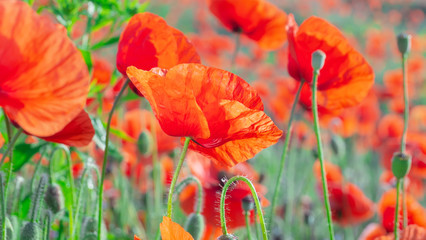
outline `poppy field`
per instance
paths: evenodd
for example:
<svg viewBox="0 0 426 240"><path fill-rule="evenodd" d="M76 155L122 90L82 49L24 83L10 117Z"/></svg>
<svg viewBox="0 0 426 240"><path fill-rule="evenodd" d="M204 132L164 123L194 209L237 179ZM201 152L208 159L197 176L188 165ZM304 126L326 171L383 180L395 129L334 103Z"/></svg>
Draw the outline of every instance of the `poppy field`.
<svg viewBox="0 0 426 240"><path fill-rule="evenodd" d="M113 240L229 240L233 239L262 240L426 240L426 4L420 0L151 0L0 0L0 240Z"/></svg>

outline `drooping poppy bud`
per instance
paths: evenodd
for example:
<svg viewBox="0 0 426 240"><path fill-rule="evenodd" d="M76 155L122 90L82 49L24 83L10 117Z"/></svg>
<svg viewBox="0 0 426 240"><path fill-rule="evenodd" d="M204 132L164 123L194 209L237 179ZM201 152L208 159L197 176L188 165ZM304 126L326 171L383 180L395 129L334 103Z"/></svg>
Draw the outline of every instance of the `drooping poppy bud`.
<svg viewBox="0 0 426 240"><path fill-rule="evenodd" d="M49 185L46 191L44 199L47 207L55 214L57 213L63 208L64 204L64 198L62 192L60 188L57 184Z"/></svg>
<svg viewBox="0 0 426 240"><path fill-rule="evenodd" d="M399 34L397 37L397 43L399 51L402 55L408 54L411 50L411 38L412 36L408 34Z"/></svg>
<svg viewBox="0 0 426 240"><path fill-rule="evenodd" d="M312 63L311 63L314 70L321 70L323 67L325 63L326 56L324 52L320 50L316 50L316 51L312 53Z"/></svg>
<svg viewBox="0 0 426 240"><path fill-rule="evenodd" d="M20 238L22 240L39 240L41 236L39 227L38 227L37 223L33 222L28 222L22 229L21 235Z"/></svg>
<svg viewBox="0 0 426 240"><path fill-rule="evenodd" d="M151 134L147 131L145 130L141 132L138 138L137 144L139 152L144 155L148 155L152 152L153 144L153 140Z"/></svg>
<svg viewBox="0 0 426 240"><path fill-rule="evenodd" d="M392 160L392 172L397 179L400 179L406 176L410 170L411 166L411 156L405 153L397 152L395 152L393 157Z"/></svg>
<svg viewBox="0 0 426 240"><path fill-rule="evenodd" d="M247 196L242 199L242 207L245 212L251 211L251 210L255 208L255 206L252 196Z"/></svg>
<svg viewBox="0 0 426 240"><path fill-rule="evenodd" d="M205 227L205 223L203 215L199 213L193 213L189 215L185 224L185 229L194 239L195 240L199 240L201 239L204 232Z"/></svg>
<svg viewBox="0 0 426 240"><path fill-rule="evenodd" d="M231 234L227 234L225 235L221 235L221 236L216 239L218 240L234 240L238 239L235 235Z"/></svg>

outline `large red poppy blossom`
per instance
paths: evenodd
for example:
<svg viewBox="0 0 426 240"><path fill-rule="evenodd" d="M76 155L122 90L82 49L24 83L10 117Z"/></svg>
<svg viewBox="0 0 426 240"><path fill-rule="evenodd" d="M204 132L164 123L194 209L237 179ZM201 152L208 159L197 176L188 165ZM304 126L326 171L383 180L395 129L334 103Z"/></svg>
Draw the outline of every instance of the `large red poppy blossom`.
<svg viewBox="0 0 426 240"><path fill-rule="evenodd" d="M287 31L289 44L289 56L288 71L290 75L298 81L306 80L301 92L300 101L306 108L310 109L312 104L311 95L311 87L313 72L311 64L312 53L317 50L321 50L326 54L326 58L324 66L321 70L318 80L318 111L324 113L336 113L344 108L353 106L361 102L366 96L374 81L374 74L372 68L365 60L362 55L353 48L338 29L323 19L316 17L311 17L306 20L298 27L292 15L290 15L287 27Z"/></svg>
<svg viewBox="0 0 426 240"><path fill-rule="evenodd" d="M282 135L282 131L277 128L272 121L263 111L263 105L257 93L249 84L239 77L229 72L219 69L207 67L200 64L181 64L167 70L155 68L150 71L145 71L132 67L128 67L127 74L131 80L147 99L150 103L163 131L169 135L174 136L188 137L192 138L190 148L224 165L231 166L251 158L261 150L277 142Z"/></svg>
<svg viewBox="0 0 426 240"><path fill-rule="evenodd" d="M365 193L355 185L351 183L345 182L338 167L330 163L326 163L325 167L328 182L329 198L333 221L343 226L354 225L364 222L374 216L374 203L363 194ZM318 160L314 165L314 173L317 179L319 192L322 192L322 187L320 184L321 178L319 162Z"/></svg>
<svg viewBox="0 0 426 240"><path fill-rule="evenodd" d="M163 18L151 13L146 12L134 15L121 35L118 46L117 59L117 68L122 74L126 76L126 71L127 67L132 66L144 70L150 70L151 68L158 67L168 69L180 63L200 63L200 58L194 47L187 39L182 32L168 25Z"/></svg>
<svg viewBox="0 0 426 240"><path fill-rule="evenodd" d="M262 49L271 50L277 49L283 45L287 38L284 31L287 21L287 14L274 5L263 0L209 0L209 6L210 10L221 22L226 28L234 32L241 32L249 38L257 42Z"/></svg>
<svg viewBox="0 0 426 240"><path fill-rule="evenodd" d="M22 128L29 134L41 137L47 137L56 134L80 114L85 105L86 98L89 88L89 76L87 67L80 53L68 37L64 28L51 22L50 19L40 16L25 3L20 1L0 1L0 105L11 120Z"/></svg>
<svg viewBox="0 0 426 240"><path fill-rule="evenodd" d="M378 213L382 223L383 227L389 232L393 232L394 228L395 215L396 195L396 189L392 189L384 193L378 204ZM410 194L406 194L406 201L407 221L408 225L415 224L420 226L426 229L426 211ZM402 217L399 220L399 228L402 229ZM400 216L402 216L402 206L399 206ZM402 199L400 195L399 202L401 205Z"/></svg>
<svg viewBox="0 0 426 240"><path fill-rule="evenodd" d="M160 225L161 236L163 240L193 240L193 237L187 232L178 224L174 222L169 218L165 216L163 216L163 220L161 224Z"/></svg>

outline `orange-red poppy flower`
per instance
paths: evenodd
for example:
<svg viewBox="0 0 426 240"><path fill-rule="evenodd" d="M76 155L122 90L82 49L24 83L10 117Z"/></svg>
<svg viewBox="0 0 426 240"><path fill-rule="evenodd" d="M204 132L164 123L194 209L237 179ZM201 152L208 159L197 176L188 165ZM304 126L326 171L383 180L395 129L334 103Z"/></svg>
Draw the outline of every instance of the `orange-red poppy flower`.
<svg viewBox="0 0 426 240"><path fill-rule="evenodd" d="M161 224L160 225L161 236L163 240L193 240L193 237L187 232L178 224L174 222L169 218L165 216L163 216L163 220Z"/></svg>
<svg viewBox="0 0 426 240"><path fill-rule="evenodd" d="M134 240L142 240L140 238L135 235L134 236Z"/></svg>
<svg viewBox="0 0 426 240"><path fill-rule="evenodd" d="M384 193L378 204L378 211L383 227L389 232L393 232L394 228L395 215L396 195L396 189L392 189ZM408 225L415 224L420 226L426 229L426 211L410 194L406 194L406 203L407 219ZM402 218L399 218L399 226L402 230ZM399 208L400 212L400 216L402 216L402 204ZM400 205L402 201L401 195L399 201Z"/></svg>
<svg viewBox="0 0 426 240"><path fill-rule="evenodd" d="M326 162L325 166L326 172L326 177L328 181L329 198L333 221L343 226L354 225L361 223L373 217L374 213L374 203L364 195L361 189L352 183L344 182L339 168L332 164ZM321 180L319 161L314 164L314 173L318 182L318 189L322 191L322 187L319 183Z"/></svg>
<svg viewBox="0 0 426 240"><path fill-rule="evenodd" d="M290 15L287 27L287 31L289 43L289 56L288 71L290 75L298 81L305 80L305 84L302 88L300 101L306 108L311 109L311 87L313 72L311 64L312 53L317 50L321 50L326 54L326 58L324 66L321 70L318 80L318 110L323 113L334 113L338 112L344 108L353 106L361 102L365 97L373 84L374 78L374 74L372 68L365 60L360 53L353 48L338 29L323 19L316 17L311 17L306 20L298 27L292 15Z"/></svg>
<svg viewBox="0 0 426 240"><path fill-rule="evenodd" d="M126 69L130 66L134 66L139 69L148 70L152 68L157 67L168 69L180 63L199 63L200 59L198 54L193 46L180 31L167 25L163 18L151 13L146 12L134 15L121 35L118 46L117 59L117 68L122 74L126 76Z"/></svg>
<svg viewBox="0 0 426 240"><path fill-rule="evenodd" d="M280 48L286 40L286 36L284 31L287 20L287 14L275 6L263 0L209 0L209 7L211 11L221 22L229 30L237 33L241 32L249 38L257 42L261 48L268 50L272 50Z"/></svg>
<svg viewBox="0 0 426 240"><path fill-rule="evenodd" d="M155 114L164 132L171 136L192 137L190 148L203 154L224 165L231 166L251 158L261 150L277 142L282 135L282 131L277 128L272 121L263 111L263 105L257 93L251 86L238 76L226 71L197 64L181 64L167 70L155 68L150 71L145 71L132 67L128 67L127 74L131 80L147 99L150 103Z"/></svg>
<svg viewBox="0 0 426 240"><path fill-rule="evenodd" d="M366 226L366 227L362 232L358 240L376 240L376 238L384 236L388 233L386 231L380 224L374 223L370 223L370 224Z"/></svg>
<svg viewBox="0 0 426 240"><path fill-rule="evenodd" d="M89 88L89 76L87 67L80 53L68 37L64 28L37 14L26 3L19 1L0 1L0 105L11 120L22 128L29 134L41 137L47 137L56 134L80 114L84 106Z"/></svg>

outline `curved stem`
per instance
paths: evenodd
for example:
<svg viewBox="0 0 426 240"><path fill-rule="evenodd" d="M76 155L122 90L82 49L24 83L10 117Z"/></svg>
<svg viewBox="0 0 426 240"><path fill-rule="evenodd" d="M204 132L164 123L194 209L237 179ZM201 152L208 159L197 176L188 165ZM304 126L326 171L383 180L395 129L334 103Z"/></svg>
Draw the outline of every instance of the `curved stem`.
<svg viewBox="0 0 426 240"><path fill-rule="evenodd" d="M247 236L248 240L252 240L251 232L250 230L249 215L249 211L244 211L245 222L246 226Z"/></svg>
<svg viewBox="0 0 426 240"><path fill-rule="evenodd" d="M52 166L54 161L53 158L56 151L61 150L64 152L66 157L68 170L68 177L70 186L70 190L71 194L70 204L66 204L69 206L67 206L69 214L69 229L70 239L73 239L73 213L75 197L74 194L74 180L72 174L72 166L70 154L68 147L67 149L64 145L60 145L58 146L52 150L49 161L50 179L50 183L53 184L54 182L54 175L53 168Z"/></svg>
<svg viewBox="0 0 426 240"><path fill-rule="evenodd" d="M3 164L5 159L11 152L14 146L14 145L19 137L23 131L23 130L21 127L16 134L13 137L9 143L7 148L1 159L0 164L0 168Z"/></svg>
<svg viewBox="0 0 426 240"><path fill-rule="evenodd" d="M284 170L288 149L291 137L292 127L293 119L294 121L295 110L299 101L300 93L304 83L304 82L303 78L298 89L291 108L290 117L288 122L286 135L281 158L278 176L275 183L274 194L272 200L271 207L271 211L269 217L269 221L268 226L270 231L271 230L273 222L276 203L277 203L279 191L281 185L282 177Z"/></svg>
<svg viewBox="0 0 426 240"><path fill-rule="evenodd" d="M171 183L169 191L168 200L167 211L167 215L171 220L172 216L172 202L174 189L184 160L191 138L186 136L185 141L180 158Z"/></svg>
<svg viewBox="0 0 426 240"><path fill-rule="evenodd" d="M189 176L180 182L176 187L176 193L180 193L190 182L195 182L197 186L198 190L198 198L197 203L194 210L195 210L195 213L201 213L201 211L203 204L203 190L202 185L199 179L194 176Z"/></svg>
<svg viewBox="0 0 426 240"><path fill-rule="evenodd" d="M102 216L103 188L104 180L106 172L106 168L108 152L109 141L110 127L113 114L114 111L124 91L127 87L129 83L130 79L127 79L114 101L113 105L108 117L106 132L105 146L104 153L104 157L103 161L101 178L100 182L98 198L98 221L97 236L98 240L101 240L101 236Z"/></svg>
<svg viewBox="0 0 426 240"><path fill-rule="evenodd" d="M259 216L259 218L261 225L263 237L264 240L268 240L267 231L265 224L264 218L259 199L254 186L251 181L247 178L242 176L234 176L226 182L225 186L223 188L221 196L220 205L220 217L223 236L228 234L226 225L225 214L225 203L226 193L230 185L235 181L240 181L238 180L245 182L249 187L251 191L253 199L254 199L256 207L257 213Z"/></svg>
<svg viewBox="0 0 426 240"><path fill-rule="evenodd" d="M318 149L318 156L320 161L321 169L321 173L323 193L326 211L327 217L328 226L330 238L332 240L334 240L334 233L330 207L328 189L325 169L324 164L324 160L322 144L321 140L319 123L317 101L317 83L319 72L319 70L314 70L312 86L312 110L314 121L314 129L316 137Z"/></svg>
<svg viewBox="0 0 426 240"><path fill-rule="evenodd" d="M400 191L401 179L397 179L396 188L396 198L395 213L394 230L394 239L397 240L399 239L399 225L399 195Z"/></svg>

